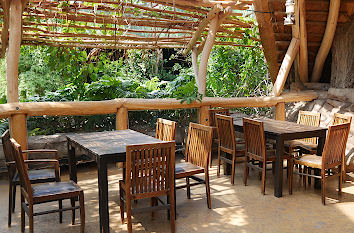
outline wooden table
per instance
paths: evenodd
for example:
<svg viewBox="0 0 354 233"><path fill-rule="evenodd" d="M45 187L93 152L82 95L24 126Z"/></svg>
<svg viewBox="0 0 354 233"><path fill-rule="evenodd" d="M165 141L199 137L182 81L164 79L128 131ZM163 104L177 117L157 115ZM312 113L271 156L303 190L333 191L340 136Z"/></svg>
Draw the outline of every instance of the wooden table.
<svg viewBox="0 0 354 233"><path fill-rule="evenodd" d="M291 122L275 120L267 118L254 118L257 120L263 121L264 125L265 136L267 139L271 139L276 140L276 156L275 165L274 188L274 196L278 197L282 196L283 170L283 159L282 157L284 153L284 141L296 139L308 138L313 137L319 137L318 141L317 154L321 156L324 145L326 134L327 128L303 125ZM234 119L234 127L236 131L243 132L243 123L242 119ZM315 186L319 187L319 183L316 178Z"/></svg>
<svg viewBox="0 0 354 233"><path fill-rule="evenodd" d="M155 143L163 142L160 140L152 137L132 130L120 130L118 131L97 132L89 133L80 133L67 135L69 156L69 167L70 179L77 182L77 174L75 153L75 149L85 150L90 158L96 161L97 165L98 173L99 203L100 232L110 232L109 223L108 193L107 163L125 162L126 156L126 146L134 144Z"/></svg>

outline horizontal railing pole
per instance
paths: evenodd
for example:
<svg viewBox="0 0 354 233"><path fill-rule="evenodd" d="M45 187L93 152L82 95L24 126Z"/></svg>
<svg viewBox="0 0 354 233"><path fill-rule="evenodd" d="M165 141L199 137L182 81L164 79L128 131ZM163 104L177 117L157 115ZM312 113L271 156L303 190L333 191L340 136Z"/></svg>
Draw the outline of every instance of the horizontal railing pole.
<svg viewBox="0 0 354 233"><path fill-rule="evenodd" d="M224 98L204 97L202 101L196 101L189 104L185 102L183 103L179 100L171 98L167 99L136 99L130 98L101 101L54 102L28 102L1 104L0 107L0 118L7 118L17 114L25 114L28 116L44 116L42 115L53 116L82 115L117 114L117 109L124 107L129 111L144 110L163 110L176 109L199 108L202 106L221 107L233 108L246 107L272 107L279 103L283 103L305 101L311 101L318 98L316 91L304 91L302 92L292 92L283 94L280 96L246 97L230 98Z"/></svg>

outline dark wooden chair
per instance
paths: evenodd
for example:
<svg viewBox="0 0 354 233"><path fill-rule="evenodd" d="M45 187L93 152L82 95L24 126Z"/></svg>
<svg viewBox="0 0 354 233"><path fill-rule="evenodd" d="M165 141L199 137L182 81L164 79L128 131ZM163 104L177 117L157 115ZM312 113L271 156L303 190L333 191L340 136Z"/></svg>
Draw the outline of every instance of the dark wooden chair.
<svg viewBox="0 0 354 233"><path fill-rule="evenodd" d="M52 213L59 212L59 221L62 222L62 211L72 210L72 225L75 221L75 209L80 209L81 231L83 233L85 229L85 220L84 197L83 191L74 181L64 182L54 182L42 184L32 185L30 181L26 164L35 163L47 160L24 160L22 154L21 146L12 138L10 140L13 153L20 180L21 190L21 232L25 232L25 212L29 218L29 232L33 233L34 230L33 221L34 216ZM34 205L53 201L59 201L59 209L51 210L40 212L34 212ZM62 208L62 200L70 198L72 207ZM80 206L75 206L75 198L79 198ZM58 170L58 163L55 162L57 167Z"/></svg>
<svg viewBox="0 0 354 233"><path fill-rule="evenodd" d="M349 129L350 131L350 126L352 121L352 117L350 116L338 113L334 113L334 119L333 117L332 125L336 125L340 124L349 123ZM344 151L342 168L343 176L343 181L347 180L346 179L346 174L345 157L345 149Z"/></svg>
<svg viewBox="0 0 354 233"><path fill-rule="evenodd" d="M131 216L132 214L144 211L153 211L163 209L168 209L170 212L171 232L175 232L175 207L174 178L173 180L175 163L175 142L167 142L163 143L134 145L127 146L126 151L126 179L119 181L120 193L120 203L121 219L124 223L124 203L126 203L127 221L128 232L132 232L132 225ZM151 198L151 207L147 208L139 208L132 209L131 201L145 198ZM158 198L162 196L167 196L168 202L166 204ZM158 202L162 203L162 206L157 206Z"/></svg>
<svg viewBox="0 0 354 233"><path fill-rule="evenodd" d="M210 190L209 179L208 164L211 152L212 138L212 134L213 128L211 127L194 123L190 123L186 146L185 155L185 162L176 164L175 171L175 179L186 178L186 185L176 186L175 190L176 189L187 188L187 198L190 199L190 187L195 185L204 184L206 185L207 203L209 210L211 207ZM205 178L204 180L194 175L203 174ZM190 184L190 178L197 182Z"/></svg>
<svg viewBox="0 0 354 233"><path fill-rule="evenodd" d="M236 157L245 157L245 149L244 144L237 144L236 140L233 122L233 118L225 115L215 114L216 118L216 122L218 135L218 163L217 176L220 176L220 170L221 160L226 163L231 164L232 167L231 184L234 184L235 175ZM231 155L231 159L225 155L226 154Z"/></svg>
<svg viewBox="0 0 354 233"><path fill-rule="evenodd" d="M266 176L266 168L267 162L275 162L275 150L267 150L266 142L263 123L262 121L252 120L254 119L243 118L243 129L245 140L246 145L245 152L246 158L244 172L244 184L247 185L247 179L249 172L249 167L256 169L261 170L261 182L262 180L261 190L262 194L265 194ZM288 160L288 164L290 161L290 155L284 155L283 158ZM258 161L258 166L254 163Z"/></svg>
<svg viewBox="0 0 354 233"><path fill-rule="evenodd" d="M155 137L163 141L173 141L175 140L176 126L176 122L160 118L159 117L157 123L156 128L156 132Z"/></svg>
<svg viewBox="0 0 354 233"><path fill-rule="evenodd" d="M31 165L33 164L40 165L39 168L41 169L29 169L28 174L31 184L49 182L60 181L60 175L59 164L57 154L57 150L52 150L44 149L42 150L26 150L21 153L27 153L29 160L32 154L36 154L40 153L51 154L53 155L54 159L41 161L37 160L32 160L26 163ZM17 172L12 149L10 139L10 134L7 129L2 136L3 151L5 156L6 164L8 171L9 192L8 217L8 226L11 226L12 213L13 213L15 209L16 191L16 187L20 184L20 180Z"/></svg>
<svg viewBox="0 0 354 233"><path fill-rule="evenodd" d="M294 172L301 175L321 179L322 195L322 202L325 206L326 188L326 180L331 177L339 177L338 184L338 191L341 195L342 181L342 175L343 175L341 167L343 163L343 158L348 136L349 131L350 123L331 126L329 126L328 134L326 140L323 151L322 156L319 156L315 154L306 154L299 157L295 157L291 159L290 165L289 190L289 194L292 194L292 186L293 168L293 164L297 164L308 167L313 168L321 169L321 176L314 175L303 172Z"/></svg>

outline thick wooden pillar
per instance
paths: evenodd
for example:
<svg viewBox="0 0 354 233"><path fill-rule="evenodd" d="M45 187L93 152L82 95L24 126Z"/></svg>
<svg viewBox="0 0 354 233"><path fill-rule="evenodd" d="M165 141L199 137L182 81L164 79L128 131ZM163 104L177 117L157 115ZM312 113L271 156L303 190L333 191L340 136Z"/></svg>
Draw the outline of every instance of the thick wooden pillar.
<svg viewBox="0 0 354 233"><path fill-rule="evenodd" d="M200 124L209 126L210 121L209 118L209 114L210 106L208 105L204 106L201 106L199 110L199 122Z"/></svg>
<svg viewBox="0 0 354 233"><path fill-rule="evenodd" d="M6 76L7 82L7 99L8 103L19 102L18 89L18 66L19 62L20 50L22 31L22 0L10 0L9 21L9 38L7 54L6 62L7 62ZM27 134L26 115L22 114L14 114L10 119L10 129L11 135L22 147L22 149L27 149Z"/></svg>
<svg viewBox="0 0 354 233"><path fill-rule="evenodd" d="M123 107L121 108L119 108L116 115L116 129L119 130L123 130L128 129L128 113L127 108Z"/></svg>
<svg viewBox="0 0 354 233"><path fill-rule="evenodd" d="M276 109L276 115L275 113L276 120L278 120L285 121L286 119L285 107L285 103L278 103L278 105L277 103L275 107Z"/></svg>

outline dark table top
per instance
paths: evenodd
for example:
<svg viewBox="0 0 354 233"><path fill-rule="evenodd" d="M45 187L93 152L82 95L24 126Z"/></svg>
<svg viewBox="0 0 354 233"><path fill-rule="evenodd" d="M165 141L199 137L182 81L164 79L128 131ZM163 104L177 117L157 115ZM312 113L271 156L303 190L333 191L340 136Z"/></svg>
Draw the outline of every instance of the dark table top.
<svg viewBox="0 0 354 233"><path fill-rule="evenodd" d="M67 139L82 147L94 154L100 156L119 154L122 154L126 152L126 145L141 144L158 143L162 141L153 137L128 129L128 130L107 131L103 132L81 133L67 135Z"/></svg>
<svg viewBox="0 0 354 233"><path fill-rule="evenodd" d="M299 124L293 122L283 121L276 120L267 118L253 118L256 120L262 121L264 124L264 131L267 132L280 135L301 133L310 132L320 131L327 130L327 128L321 127L317 127ZM243 127L243 123L242 119L238 118L239 119L234 119L234 125L239 128Z"/></svg>

